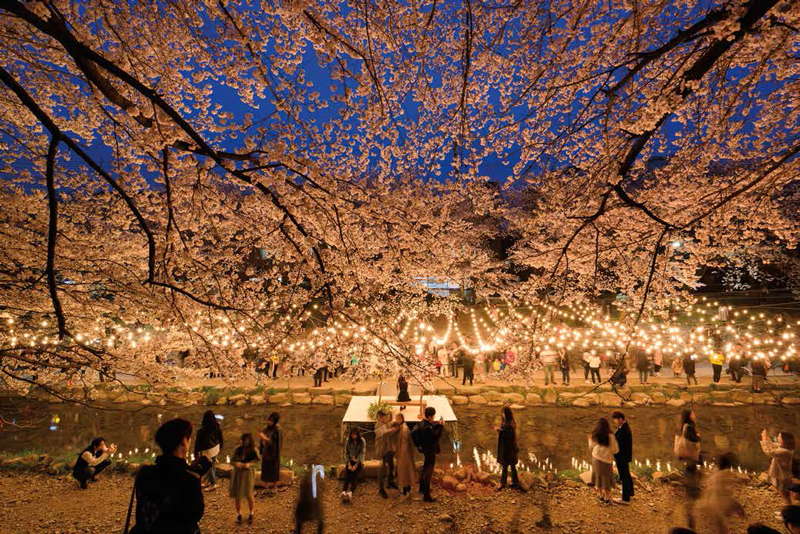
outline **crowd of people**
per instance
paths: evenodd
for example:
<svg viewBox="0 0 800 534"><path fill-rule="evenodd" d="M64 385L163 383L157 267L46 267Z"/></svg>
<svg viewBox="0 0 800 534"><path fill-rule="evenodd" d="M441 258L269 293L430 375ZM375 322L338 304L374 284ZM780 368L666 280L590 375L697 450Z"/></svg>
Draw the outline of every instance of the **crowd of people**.
<svg viewBox="0 0 800 534"><path fill-rule="evenodd" d="M204 510L203 490L212 491L218 486L214 467L224 442L222 429L214 413L209 410L204 415L191 449L193 425L181 417L164 423L155 434L155 440L162 452L153 465L143 465L135 479L131 503L136 502L132 533L172 532L196 532ZM403 412L377 411L375 431L375 456L381 463L378 479L378 493L388 500L390 488L407 497L416 484L424 502L436 502L431 493L431 484L444 426L434 407L424 409L424 418L412 427L406 421ZM728 534L727 519L734 515L744 516L744 508L734 496L736 455L729 451L710 458L703 452L701 435L694 410L683 410L674 442L674 455L681 463L688 529L673 529L676 534L692 533L700 513L711 523L714 533ZM634 435L622 411L612 412L610 419L600 418L587 438L591 459L591 482L602 505L628 505L635 494L630 464L633 460ZM242 500L248 503L247 523L253 524L254 518L256 467L260 465L260 477L268 492L275 492L279 481L282 440L279 413L273 412L256 435L248 432L241 435L230 459L229 496L233 499L237 524L243 523ZM765 429L761 434L760 446L769 460L768 480L783 500L784 508L775 514L792 533L800 533L796 501L800 501L800 470L795 455L796 444L793 433L781 431L773 439ZM497 436L497 462L502 466L498 491L506 490L510 472L512 488L522 491L516 467L519 462L518 428L511 407L503 406L495 429ZM368 445L358 428L351 428L343 445L342 503L351 502L362 474ZM79 453L73 469L73 475L83 489L109 466L116 448L99 436ZM317 521L322 532L321 506L307 478L301 481L296 513L298 533L305 521ZM705 484L701 484L701 466L708 463L714 467ZM760 533L770 532L769 527L756 524L747 532ZM622 487L619 497L611 498L618 478ZM422 469L417 468L415 450L423 456Z"/></svg>

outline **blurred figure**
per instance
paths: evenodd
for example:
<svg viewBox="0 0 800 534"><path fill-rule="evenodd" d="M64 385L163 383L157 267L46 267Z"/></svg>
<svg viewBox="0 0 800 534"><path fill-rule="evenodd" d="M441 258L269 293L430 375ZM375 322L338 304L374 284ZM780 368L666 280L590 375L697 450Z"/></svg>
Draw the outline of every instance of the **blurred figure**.
<svg viewBox="0 0 800 534"><path fill-rule="evenodd" d="M468 379L471 387L473 385L475 361L473 356L467 352L463 352L463 372L462 385L465 385ZM486 374L488 375L488 369Z"/></svg>
<svg viewBox="0 0 800 534"><path fill-rule="evenodd" d="M710 524L711 532L717 534L728 534L729 530L726 523L728 517L735 514L741 517L745 516L744 508L733 496L733 489L736 484L736 479L731 469L738 464L736 456L728 451L717 458L716 466L707 483L706 496L701 505L704 515Z"/></svg>
<svg viewBox="0 0 800 534"><path fill-rule="evenodd" d="M779 492L785 504L792 505L792 498L790 490L790 486L792 486L792 465L795 448L795 440L793 434L786 432L780 432L777 437L776 441L772 441L769 436L768 432L764 429L761 434L761 446L764 453L772 459L769 468L768 475L771 483Z"/></svg>
<svg viewBox="0 0 800 534"><path fill-rule="evenodd" d="M570 385L570 359L568 354L566 350L562 348L559 353L559 357L558 364L561 372L562 378L562 385Z"/></svg>
<svg viewBox="0 0 800 534"><path fill-rule="evenodd" d="M556 351L548 347L541 351L540 356L541 361L544 367L544 380L545 386L550 384L555 385L554 373L554 369L558 355Z"/></svg>
<svg viewBox="0 0 800 534"><path fill-rule="evenodd" d="M686 494L685 507L688 525L692 530L695 526L695 503L701 496L700 473L697 466L700 459L700 435L696 429L696 416L692 410L683 410L681 418L681 433L676 442L676 456L685 462L683 483Z"/></svg>
<svg viewBox="0 0 800 534"><path fill-rule="evenodd" d="M788 532L792 534L800 534L800 506L796 505L790 505L783 508L781 512L781 517Z"/></svg>
<svg viewBox="0 0 800 534"><path fill-rule="evenodd" d="M747 534L781 534L780 532L772 528L767 526L762 523L756 523L748 526Z"/></svg>
<svg viewBox="0 0 800 534"><path fill-rule="evenodd" d="M595 351L590 353L588 360L589 368L591 376L591 383L593 384L597 383L598 384L602 382L600 374L600 368L602 361L600 357Z"/></svg>
<svg viewBox="0 0 800 534"><path fill-rule="evenodd" d="M648 375L650 362L647 354L644 349L638 346L634 346L631 352L635 362L638 373L639 381L640 384L648 384Z"/></svg>
<svg viewBox="0 0 800 534"><path fill-rule="evenodd" d="M320 479L313 480L317 476L313 468L313 465L309 465L307 472L300 481L298 499L295 508L295 534L302 534L303 523L316 521L317 525L317 533L322 534L324 530L324 521L322 504L321 485Z"/></svg>

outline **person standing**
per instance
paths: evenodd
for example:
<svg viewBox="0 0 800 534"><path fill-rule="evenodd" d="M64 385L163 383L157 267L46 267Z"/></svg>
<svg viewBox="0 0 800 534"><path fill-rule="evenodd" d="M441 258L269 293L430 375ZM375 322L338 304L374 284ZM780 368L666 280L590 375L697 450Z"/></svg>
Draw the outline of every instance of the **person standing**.
<svg viewBox="0 0 800 534"><path fill-rule="evenodd" d="M155 459L155 465L142 465L134 483L134 492L136 501L135 524L130 534L171 533L199 533L199 523L204 513L204 501L200 476L192 470L186 460L193 431L192 424L184 419L177 418L166 422L156 431L155 440L163 453Z"/></svg>
<svg viewBox="0 0 800 534"><path fill-rule="evenodd" d="M434 419L436 412L435 408L428 406L424 412L424 418L417 426L414 430L415 435L414 442L421 450L424 456L422 475L419 486L419 492L423 494L423 500L426 502L435 502L430 493L431 487L431 482L434 471L436 456L440 451L439 441L443 431L443 421L441 417L436 422Z"/></svg>
<svg viewBox="0 0 800 534"><path fill-rule="evenodd" d="M610 502L610 491L614 484L613 473L613 467L614 455L620 451L615 436L611 431L609 421L604 418L600 418L592 432L588 437L589 446L592 450L592 481L600 499L604 503Z"/></svg>
<svg viewBox="0 0 800 534"><path fill-rule="evenodd" d="M234 451L231 461L233 468L230 481L229 496L234 499L234 503L237 514L236 524L242 524L241 507L241 499L247 499L249 508L248 524L253 524L254 502L254 483L255 479L254 466L259 459L252 434L246 433L241 436L240 444Z"/></svg>
<svg viewBox="0 0 800 534"><path fill-rule="evenodd" d="M683 370L686 376L687 386L693 381L696 386L698 384L697 379L695 375L696 370L695 363L695 354L685 354L683 358Z"/></svg>
<svg viewBox="0 0 800 534"><path fill-rule="evenodd" d="M223 434L219 423L213 411L209 410L204 413L200 428L197 431L195 442L194 453L195 457L199 457L203 456L207 458L211 461L211 467L208 472L207 485L208 492L216 489L217 485L217 480L214 465L223 445Z"/></svg>
<svg viewBox="0 0 800 534"><path fill-rule="evenodd" d="M398 412L395 416L395 426L397 430L397 437L395 441L395 456L397 471L397 483L402 489L402 495L409 495L412 485L418 481L417 471L414 459L415 455L414 450L414 444L409 427L405 423L404 415Z"/></svg>
<svg viewBox="0 0 800 534"><path fill-rule="evenodd" d="M558 363L562 377L562 385L570 385L570 361L569 356L567 351L561 348Z"/></svg>
<svg viewBox="0 0 800 534"><path fill-rule="evenodd" d="M411 400L408 391L408 383L405 378L401 373L398 378L397 385L398 394L397 398L397 402L410 402Z"/></svg>
<svg viewBox="0 0 800 534"><path fill-rule="evenodd" d="M661 347L657 346L653 350L653 371L652 375L656 377L660 377L660 374L663 363L663 353Z"/></svg>
<svg viewBox="0 0 800 534"><path fill-rule="evenodd" d="M352 428L349 433L348 439L345 443L344 458L344 473L345 479L341 496L343 500L348 501L352 500L352 495L356 488L357 480L362 470L365 458L366 442L357 428Z"/></svg>
<svg viewBox="0 0 800 534"><path fill-rule="evenodd" d="M272 484L272 493L277 492L277 486L280 475L280 457L282 445L282 432L279 426L280 415L276 412L272 412L269 416L265 427L259 432L261 459L261 480L266 484L267 488Z"/></svg>
<svg viewBox="0 0 800 534"><path fill-rule="evenodd" d="M729 372L733 381L737 383L741 383L742 378L743 374L742 363L738 348L735 352L731 354L728 364L729 366Z"/></svg>
<svg viewBox="0 0 800 534"><path fill-rule="evenodd" d="M501 483L498 492L506 487L509 468L510 468L512 481L511 488L520 489L516 466L518 462L518 446L516 432L516 426L512 411L510 407L506 406L501 410L501 425L494 427L498 434L497 457L497 462L502 466L501 479Z"/></svg>
<svg viewBox="0 0 800 534"><path fill-rule="evenodd" d="M473 355L468 353L464 353L463 358L463 372L462 385L465 385L468 379L471 387L473 384L475 363Z"/></svg>
<svg viewBox="0 0 800 534"><path fill-rule="evenodd" d="M713 371L713 382L716 384L720 382L724 361L724 357L721 351L715 348L709 356L709 362L711 363Z"/></svg>
<svg viewBox="0 0 800 534"><path fill-rule="evenodd" d="M598 354L593 350L590 355L588 360L591 377L591 384L601 383L600 370L601 363L601 359Z"/></svg>
<svg viewBox="0 0 800 534"><path fill-rule="evenodd" d="M792 468L796 443L793 434L786 432L780 432L777 437L776 442L771 440L767 431L762 429L761 438L761 447L765 454L771 458L768 474L770 482L778 491L786 505L792 505L792 497L789 489L792 484Z"/></svg>
<svg viewBox="0 0 800 534"><path fill-rule="evenodd" d="M683 361L680 357L675 357L672 362L671 367L672 372L674 378L681 378L683 371Z"/></svg>
<svg viewBox="0 0 800 534"><path fill-rule="evenodd" d="M614 502L620 504L629 504L631 498L634 494L634 488L633 481L628 464L632 461L632 433L624 415L621 411L614 411L612 414L612 419L617 429L614 435L618 444L619 451L613 456L616 464L622 487L622 494L621 498L614 499Z"/></svg>
<svg viewBox="0 0 800 534"><path fill-rule="evenodd" d="M632 355L636 363L640 384L648 384L649 361L647 353L644 349L636 345L632 350Z"/></svg>
<svg viewBox="0 0 800 534"><path fill-rule="evenodd" d="M545 345L545 349L541 351L540 358L544 368L544 378L545 386L550 384L555 385L554 374L554 369L558 355L556 351Z"/></svg>
<svg viewBox="0 0 800 534"><path fill-rule="evenodd" d="M110 456L114 454L118 448L113 444L106 448L105 438L101 437L96 437L91 442L78 456L72 470L72 475L80 484L81 489L87 489L89 481L97 481L97 476L106 468L111 465L111 461Z"/></svg>
<svg viewBox="0 0 800 534"><path fill-rule="evenodd" d="M397 426L393 425L391 414L383 411L378 411L377 416L377 425L375 431L375 436L376 454L381 460L381 467L379 473L379 494L384 498L389 498L385 490L384 483L388 476L388 488L398 489L394 481L394 455L396 447L397 430Z"/></svg>
<svg viewBox="0 0 800 534"><path fill-rule="evenodd" d="M591 356L590 352L584 351L582 355L581 361L584 373L584 381L587 385L590 383L589 379L590 369L589 360Z"/></svg>
<svg viewBox="0 0 800 534"><path fill-rule="evenodd" d="M752 383L753 392L758 393L762 392L767 373L767 368L762 354L758 353L752 359L750 365L751 365Z"/></svg>
<svg viewBox="0 0 800 534"><path fill-rule="evenodd" d="M456 344L452 342L449 352L449 358L450 362L451 374L454 378L458 378L458 371L460 355L460 351Z"/></svg>

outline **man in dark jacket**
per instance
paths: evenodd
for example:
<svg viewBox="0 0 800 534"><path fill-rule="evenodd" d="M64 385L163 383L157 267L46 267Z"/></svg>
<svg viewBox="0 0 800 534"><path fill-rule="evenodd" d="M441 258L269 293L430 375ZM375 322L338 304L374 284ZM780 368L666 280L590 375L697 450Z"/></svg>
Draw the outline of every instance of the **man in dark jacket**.
<svg viewBox="0 0 800 534"><path fill-rule="evenodd" d="M624 415L621 411L613 411L612 418L617 428L615 435L619 448L618 453L614 455L615 461L622 486L622 498L613 499L615 503L622 504L628 504L634 493L633 481L630 473L629 464L632 460L632 433L628 425Z"/></svg>
<svg viewBox="0 0 800 534"><path fill-rule="evenodd" d="M690 385L693 379L695 385L697 385L697 379L695 374L696 370L695 363L695 355L686 354L683 358L683 369L686 375L687 385Z"/></svg>
<svg viewBox="0 0 800 534"><path fill-rule="evenodd" d="M435 408L429 406L425 408L424 414L425 418L417 426L413 432L418 435L413 440L417 444L424 456L424 462L419 484L419 490L424 496L423 500L426 502L435 502L430 493L431 481L434 471L436 456L440 451L439 441L443 431L442 419L434 421L436 412Z"/></svg>
<svg viewBox="0 0 800 534"><path fill-rule="evenodd" d="M135 525L130 534L155 533L193 534L199 532L199 524L204 512L204 503L199 474L191 470L186 460L193 428L189 421L177 418L164 423L157 431L155 439L163 454L157 457L155 465L142 467L137 475L135 483L136 506Z"/></svg>

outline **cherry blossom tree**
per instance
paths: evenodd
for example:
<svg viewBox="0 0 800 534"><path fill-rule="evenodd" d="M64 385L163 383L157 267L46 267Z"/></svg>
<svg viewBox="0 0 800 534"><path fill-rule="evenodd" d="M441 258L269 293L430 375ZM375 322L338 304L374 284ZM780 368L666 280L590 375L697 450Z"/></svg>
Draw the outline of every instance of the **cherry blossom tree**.
<svg viewBox="0 0 800 534"><path fill-rule="evenodd" d="M374 368L396 365L417 369L416 349L401 338L399 316L449 317L460 304L427 296L419 278L451 279L512 303L534 300L548 309L609 291L626 293L637 316L657 310L698 285L698 268L723 256L792 251L797 241L798 68L800 7L786 0L711 2L610 3L591 0L546 2L269 2L259 6L236 0L135 3L100 0L0 0L0 120L3 254L0 263L0 304L6 316L3 371L10 384L52 384L87 368L108 379L118 370L158 384L172 377L162 358L167 351L192 346L196 372L241 370L246 347L280 351L305 340L315 328L341 326L329 336L359 335L374 355ZM501 232L517 238L508 260L495 256L486 243ZM512 281L511 266L533 273L523 284Z"/></svg>

